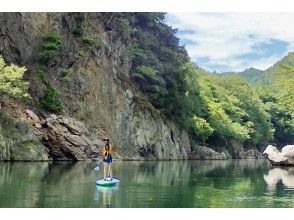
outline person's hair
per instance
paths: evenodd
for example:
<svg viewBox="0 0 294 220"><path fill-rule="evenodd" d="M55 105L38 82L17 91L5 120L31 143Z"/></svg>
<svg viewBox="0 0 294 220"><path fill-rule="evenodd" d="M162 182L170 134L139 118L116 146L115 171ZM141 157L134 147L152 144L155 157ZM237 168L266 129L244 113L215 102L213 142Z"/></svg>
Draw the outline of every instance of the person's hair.
<svg viewBox="0 0 294 220"><path fill-rule="evenodd" d="M105 149L107 146L109 148L110 147L109 144L109 139L108 139L105 145Z"/></svg>

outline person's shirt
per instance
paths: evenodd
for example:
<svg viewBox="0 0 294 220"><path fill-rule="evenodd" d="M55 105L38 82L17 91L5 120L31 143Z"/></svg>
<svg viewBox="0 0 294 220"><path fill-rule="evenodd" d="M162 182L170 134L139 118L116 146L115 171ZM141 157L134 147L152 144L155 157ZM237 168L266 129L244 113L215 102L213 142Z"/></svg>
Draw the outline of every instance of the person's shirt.
<svg viewBox="0 0 294 220"><path fill-rule="evenodd" d="M109 153L112 157L113 149L113 148L111 144L109 144ZM107 151L104 145L103 150L103 156L107 155L106 154L106 150Z"/></svg>

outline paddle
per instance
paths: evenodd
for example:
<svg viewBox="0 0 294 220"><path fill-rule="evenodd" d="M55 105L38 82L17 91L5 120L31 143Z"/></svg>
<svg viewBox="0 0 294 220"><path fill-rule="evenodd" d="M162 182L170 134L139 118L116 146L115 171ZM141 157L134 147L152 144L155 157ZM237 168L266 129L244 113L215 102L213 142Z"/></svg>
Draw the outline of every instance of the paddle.
<svg viewBox="0 0 294 220"><path fill-rule="evenodd" d="M103 161L102 159L94 169L95 171L99 171L100 168L99 167Z"/></svg>

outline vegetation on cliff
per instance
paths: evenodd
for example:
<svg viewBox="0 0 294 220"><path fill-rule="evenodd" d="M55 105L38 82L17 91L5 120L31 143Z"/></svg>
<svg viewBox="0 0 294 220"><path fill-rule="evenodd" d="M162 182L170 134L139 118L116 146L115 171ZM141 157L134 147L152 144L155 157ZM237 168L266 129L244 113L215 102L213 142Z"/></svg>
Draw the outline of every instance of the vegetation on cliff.
<svg viewBox="0 0 294 220"><path fill-rule="evenodd" d="M112 13L107 15L112 18L112 22L107 23L112 31L119 30L123 22L124 26L128 26L129 36L124 38L130 40L128 45L130 49L131 64L131 69L130 76L143 94L149 99L153 106L161 111L162 115L174 121L183 128L189 131L190 136L196 145L205 143L211 146L229 146L232 141L236 141L248 146L262 146L273 140L273 130L268 113L265 110L265 106L254 90L246 81L239 78L231 76L221 77L208 73L191 63L184 48L179 45L179 41L175 35L176 31L164 23L164 13L126 13L116 14Z"/></svg>
<svg viewBox="0 0 294 220"><path fill-rule="evenodd" d="M226 149L230 151L231 143L236 142L246 147L261 147L273 142L281 144L293 142L294 134L294 108L293 83L294 62L291 54L266 71L262 71L252 68L240 73L229 73L222 75L212 74L200 68L190 61L184 46L180 45L175 30L164 23L164 13L62 13L53 18L56 23L44 31L40 37L40 41L32 60L27 62L30 73L26 76L31 82L30 91L34 106L46 112L62 113L64 111L73 116L82 115L85 121L89 117L93 117L94 108L87 107L85 112L81 111L84 100L98 96L89 89L95 80L87 71L93 71L90 64L95 63L95 74L100 71L111 76L123 89L130 89L133 95L131 99L138 105L142 105L155 112L160 113L163 118L171 120L188 132L193 146L204 145L218 149ZM12 64L7 66L0 56L0 93L28 97L27 85L22 78L26 67L18 67Z"/></svg>
<svg viewBox="0 0 294 220"><path fill-rule="evenodd" d="M0 55L0 94L5 94L13 97L20 98L28 98L29 96L27 89L28 91L28 82L23 81L23 75L27 68L23 67L19 67L13 64L7 65L4 60L1 54Z"/></svg>

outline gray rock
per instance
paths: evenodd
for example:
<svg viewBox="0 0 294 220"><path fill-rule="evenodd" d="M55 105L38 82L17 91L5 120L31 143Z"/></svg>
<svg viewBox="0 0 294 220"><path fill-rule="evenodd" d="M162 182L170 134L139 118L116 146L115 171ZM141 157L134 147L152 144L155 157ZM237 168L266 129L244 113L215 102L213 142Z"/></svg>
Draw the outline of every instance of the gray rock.
<svg viewBox="0 0 294 220"><path fill-rule="evenodd" d="M40 123L40 118L32 111L28 109L27 108L26 112L30 118L32 123L32 124L39 123Z"/></svg>
<svg viewBox="0 0 294 220"><path fill-rule="evenodd" d="M49 160L49 158L45 148L34 133L33 128L31 125L25 122L16 120L11 118L7 115L0 113L0 160L15 161L38 161Z"/></svg>
<svg viewBox="0 0 294 220"><path fill-rule="evenodd" d="M224 152L217 152L212 149L202 146L197 146L199 147L195 147L195 148L191 153L189 158L191 159L204 160L225 160L230 158L230 156L228 153Z"/></svg>
<svg viewBox="0 0 294 220"><path fill-rule="evenodd" d="M50 116L53 120L57 120L57 116L54 114L50 114Z"/></svg>
<svg viewBox="0 0 294 220"><path fill-rule="evenodd" d="M272 164L277 165L294 165L294 145L287 145L282 148L281 153L275 146L269 145L266 148L263 153L269 160Z"/></svg>
<svg viewBox="0 0 294 220"><path fill-rule="evenodd" d="M35 127L38 128L42 128L42 125L38 123L35 123Z"/></svg>
<svg viewBox="0 0 294 220"><path fill-rule="evenodd" d="M262 159L263 157L261 152L260 152L256 149L251 149L245 150L242 145L242 144L235 141L232 141L231 144L232 145L234 154L234 158L239 159Z"/></svg>
<svg viewBox="0 0 294 220"><path fill-rule="evenodd" d="M84 124L72 118L68 118L57 116L58 120L53 120L51 114L50 118L46 118L47 124L47 128L43 128L44 133L42 139L46 140L45 144L49 151L50 156L55 160L81 160L90 159L94 157L98 157L100 152L95 145L95 142L85 135L88 131Z"/></svg>

